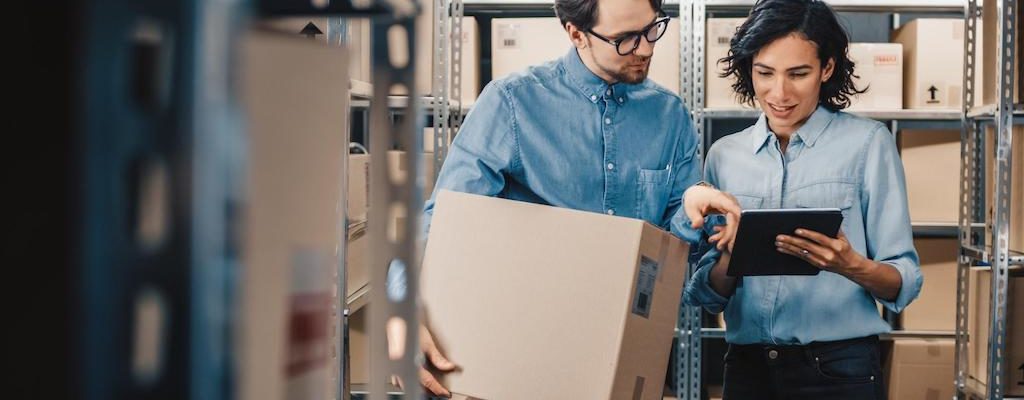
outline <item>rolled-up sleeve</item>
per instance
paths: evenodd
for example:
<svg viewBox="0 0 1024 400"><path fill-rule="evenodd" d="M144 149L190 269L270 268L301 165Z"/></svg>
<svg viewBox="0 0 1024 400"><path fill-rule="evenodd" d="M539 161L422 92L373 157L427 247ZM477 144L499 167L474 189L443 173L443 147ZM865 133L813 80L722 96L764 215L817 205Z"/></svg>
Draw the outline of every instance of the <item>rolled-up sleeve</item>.
<svg viewBox="0 0 1024 400"><path fill-rule="evenodd" d="M872 260L892 266L901 274L902 282L898 296L893 302L875 297L877 301L893 312L900 312L918 296L923 283L923 278L920 270L919 259L914 247L911 224L907 200L907 192L904 171L898 155L894 138L885 127L880 127L873 132L866 151L862 194L867 252L866 256Z"/></svg>
<svg viewBox="0 0 1024 400"><path fill-rule="evenodd" d="M712 288L710 280L710 272L721 257L722 253L713 245L706 245L707 251L700 257L693 275L684 288L684 303L691 306L700 306L712 313L719 313L723 311L729 299L720 295ZM724 225L725 221L722 215L710 215L705 218L703 229L693 229L690 220L683 212L673 220L673 224L683 225L690 231L686 233L703 240L711 235L715 226ZM704 180L713 185L718 186L716 171L717 152L713 149L708 154L704 172Z"/></svg>
<svg viewBox="0 0 1024 400"><path fill-rule="evenodd" d="M729 300L729 299L720 295L711 287L710 278L710 273L714 266L719 260L721 256L721 252L713 247L701 257L694 274L687 283L684 290L684 304L691 306L700 306L712 313L719 313L723 311Z"/></svg>

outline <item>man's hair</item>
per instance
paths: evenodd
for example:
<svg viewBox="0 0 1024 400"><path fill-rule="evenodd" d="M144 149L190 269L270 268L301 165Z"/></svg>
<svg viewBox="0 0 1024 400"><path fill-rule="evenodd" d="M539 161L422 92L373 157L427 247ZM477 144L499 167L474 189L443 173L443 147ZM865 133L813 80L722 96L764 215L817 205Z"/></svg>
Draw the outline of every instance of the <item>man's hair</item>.
<svg viewBox="0 0 1024 400"><path fill-rule="evenodd" d="M816 45L818 58L823 68L832 59L835 63L832 75L821 87L819 103L834 112L850 106L850 96L867 91L854 87L854 63L848 56L849 38L847 33L839 23L834 12L823 0L758 0L753 7L748 18L738 29L730 44L728 56L717 61L726 65L722 77L735 76L735 81L732 86L741 101L753 105L755 96L752 79L753 58L762 48L776 40L795 33L810 41Z"/></svg>
<svg viewBox="0 0 1024 400"><path fill-rule="evenodd" d="M571 23L582 31L588 31L596 25L598 16L598 0L555 0L554 5L554 10L564 29L567 23ZM648 0L653 10L657 11L661 9L663 0Z"/></svg>

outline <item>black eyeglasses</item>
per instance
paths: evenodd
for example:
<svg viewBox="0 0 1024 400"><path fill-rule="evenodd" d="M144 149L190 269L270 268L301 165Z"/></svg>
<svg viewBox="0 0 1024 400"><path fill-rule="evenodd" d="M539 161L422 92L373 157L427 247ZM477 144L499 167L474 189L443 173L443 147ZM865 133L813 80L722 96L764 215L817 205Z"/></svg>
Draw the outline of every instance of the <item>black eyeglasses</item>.
<svg viewBox="0 0 1024 400"><path fill-rule="evenodd" d="M670 18L662 11L660 11L657 20L639 31L625 33L618 38L614 39L609 39L593 31L588 29L587 32L607 43L616 47L616 51L619 55L624 56L631 54L639 47L641 38L645 38L649 43L653 43L660 39L666 32Z"/></svg>

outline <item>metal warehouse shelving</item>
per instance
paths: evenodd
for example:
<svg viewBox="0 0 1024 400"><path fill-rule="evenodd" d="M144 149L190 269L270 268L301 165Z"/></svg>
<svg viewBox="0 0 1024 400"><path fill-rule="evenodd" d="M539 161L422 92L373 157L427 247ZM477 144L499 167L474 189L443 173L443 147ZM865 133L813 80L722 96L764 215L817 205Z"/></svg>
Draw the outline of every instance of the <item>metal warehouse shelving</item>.
<svg viewBox="0 0 1024 400"><path fill-rule="evenodd" d="M956 380L958 399L1002 399L1009 383L1005 382L1004 373L1010 367L1006 360L1008 280L1013 276L1020 276L1024 260L1024 254L1008 250L1009 236L1011 179L1010 173L1013 157L1011 144L1013 126L1022 122L1022 105L1014 103L1012 89L1016 77L1014 70L1015 59L1018 4L1015 0L996 0L998 50L993 61L1000 75L996 88L998 96L997 104L975 106L981 89L972 86L980 64L974 45L981 11L977 0L968 0L965 12L965 62L961 156L960 217L960 254L957 279ZM969 317L971 312L985 312L968 307L969 290L968 275L970 270L979 268L991 270L988 351L984 359L987 363L987 386L968 374ZM996 138L993 193L984 193L988 176L986 169L985 125L994 125ZM986 198L990 194L995 211L992 219L987 218ZM991 227L990 234L975 227L976 223Z"/></svg>

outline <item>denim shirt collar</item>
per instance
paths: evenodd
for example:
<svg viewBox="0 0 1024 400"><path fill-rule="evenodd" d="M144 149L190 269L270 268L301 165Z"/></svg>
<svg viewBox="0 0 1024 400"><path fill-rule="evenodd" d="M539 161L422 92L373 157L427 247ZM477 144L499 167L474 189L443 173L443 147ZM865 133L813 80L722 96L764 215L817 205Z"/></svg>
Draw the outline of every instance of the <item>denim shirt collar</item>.
<svg viewBox="0 0 1024 400"><path fill-rule="evenodd" d="M800 140L808 147L813 147L815 143L837 114L823 106L819 105L815 111L808 119L793 135L793 140ZM752 138L752 150L755 154L763 148L773 134L769 128L766 115L762 112L754 126Z"/></svg>
<svg viewBox="0 0 1024 400"><path fill-rule="evenodd" d="M589 102L596 103L605 97L618 99L619 103L627 102L630 92L642 86L644 83L630 84L620 82L610 85L588 68L583 62L576 48L571 46L568 52L560 59L560 64L567 78Z"/></svg>

